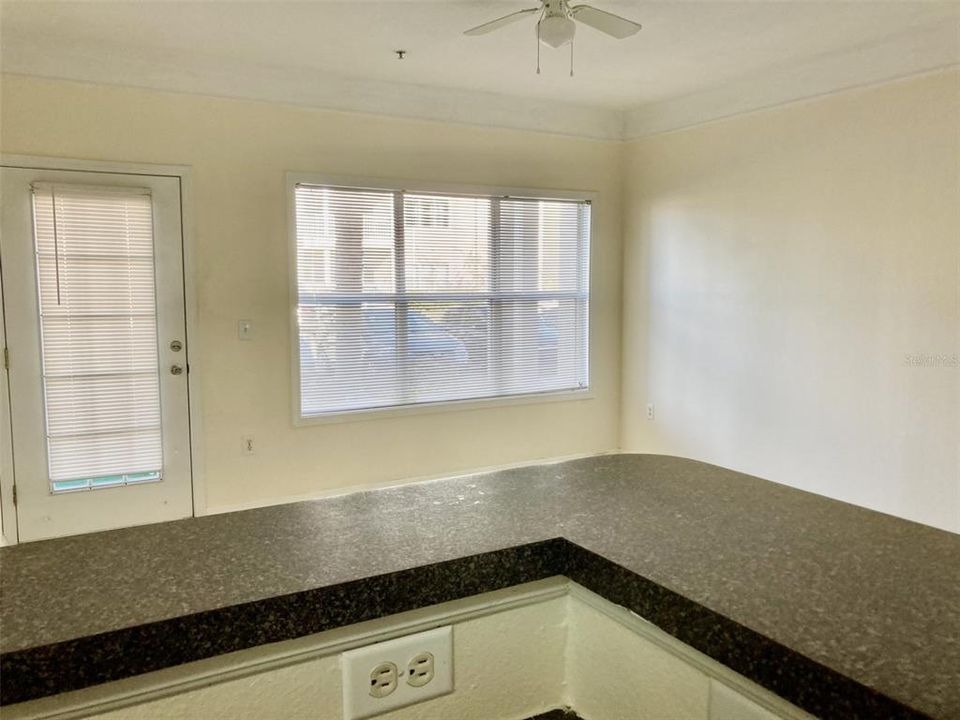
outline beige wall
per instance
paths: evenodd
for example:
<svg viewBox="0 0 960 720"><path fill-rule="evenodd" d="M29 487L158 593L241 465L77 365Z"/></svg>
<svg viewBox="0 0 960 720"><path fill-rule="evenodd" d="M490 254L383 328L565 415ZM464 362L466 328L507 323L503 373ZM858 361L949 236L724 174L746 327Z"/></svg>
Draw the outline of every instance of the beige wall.
<svg viewBox="0 0 960 720"><path fill-rule="evenodd" d="M954 70L782 107L631 143L626 168L623 445L629 450L675 454L704 460L940 527L960 531L960 161L960 72ZM945 356L940 367L916 367L905 362L908 355ZM646 403L656 403L656 421L646 420Z"/></svg>
<svg viewBox="0 0 960 720"><path fill-rule="evenodd" d="M354 486L614 449L619 440L620 224L620 146L616 143L305 109L290 106L3 75L0 144L4 153L193 166L199 359L195 366L202 387L203 441L207 504L213 510ZM288 261L284 175L286 171L598 192L594 207L592 337L593 399L414 415L295 428L291 420L288 308ZM238 342L236 324L241 317L255 322L255 341ZM254 436L259 448L253 457L241 455L241 436Z"/></svg>
<svg viewBox="0 0 960 720"><path fill-rule="evenodd" d="M590 605L573 601L569 611L570 631L567 642L567 692L572 705L583 718L603 720L627 720L654 717L658 720L706 720L709 712L710 678L698 668L676 655L625 630L622 625Z"/></svg>
<svg viewBox="0 0 960 720"><path fill-rule="evenodd" d="M565 688L566 704L574 708L581 717L596 720L635 720L642 718L661 720L815 720L812 716L663 632L631 612L572 584L567 620Z"/></svg>
<svg viewBox="0 0 960 720"><path fill-rule="evenodd" d="M942 527L960 531L960 368L908 366L906 355L955 356L960 352L960 73L951 71L826 97L626 144L322 111L269 104L8 76L3 76L0 146L7 153L188 165L193 166L200 361L206 499L213 511L330 490L613 449L677 454L705 460ZM287 237L283 177L286 170L435 181L597 191L593 256L592 367L594 399L415 415L296 428L290 419ZM624 222L623 398L620 405L621 216ZM256 340L240 344L235 334L240 317L254 320ZM239 439L250 434L258 441L256 456L242 456ZM645 419L646 402L656 403L656 421Z"/></svg>

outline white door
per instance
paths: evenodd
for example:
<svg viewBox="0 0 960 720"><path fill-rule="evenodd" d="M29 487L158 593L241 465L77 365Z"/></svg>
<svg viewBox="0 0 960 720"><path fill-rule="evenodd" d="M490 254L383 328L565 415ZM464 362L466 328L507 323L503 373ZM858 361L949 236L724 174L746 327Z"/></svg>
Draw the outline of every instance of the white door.
<svg viewBox="0 0 960 720"><path fill-rule="evenodd" d="M3 167L0 176L2 195L2 232L0 250L6 342L9 355L9 392L18 539L26 541L181 518L192 515L192 498L179 177Z"/></svg>

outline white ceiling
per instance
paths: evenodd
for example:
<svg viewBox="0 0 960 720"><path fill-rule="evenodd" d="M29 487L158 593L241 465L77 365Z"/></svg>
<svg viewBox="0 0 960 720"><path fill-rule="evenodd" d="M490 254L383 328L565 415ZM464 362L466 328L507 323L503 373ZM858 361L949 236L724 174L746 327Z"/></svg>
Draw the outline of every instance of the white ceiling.
<svg viewBox="0 0 960 720"><path fill-rule="evenodd" d="M348 1L174 2L165 0L109 2L52 2L4 0L0 8L3 71L7 72L289 102L333 108L555 131L599 137L638 136L805 97L960 63L960 2L720 1L625 2L620 0L590 0L592 4L643 23L644 30L620 42L581 25L575 42L576 75L569 78L567 49L541 51L542 75L536 75L536 43L532 18L484 37L463 37L463 29L536 3L529 0ZM408 50L406 60L397 61L394 49Z"/></svg>

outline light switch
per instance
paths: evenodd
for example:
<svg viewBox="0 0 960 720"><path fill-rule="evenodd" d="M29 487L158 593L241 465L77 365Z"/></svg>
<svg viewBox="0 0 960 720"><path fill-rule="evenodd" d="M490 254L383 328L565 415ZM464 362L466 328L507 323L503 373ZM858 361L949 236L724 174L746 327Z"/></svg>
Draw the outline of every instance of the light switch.
<svg viewBox="0 0 960 720"><path fill-rule="evenodd" d="M238 338L242 341L248 341L253 339L253 328L252 321L248 320L238 320Z"/></svg>

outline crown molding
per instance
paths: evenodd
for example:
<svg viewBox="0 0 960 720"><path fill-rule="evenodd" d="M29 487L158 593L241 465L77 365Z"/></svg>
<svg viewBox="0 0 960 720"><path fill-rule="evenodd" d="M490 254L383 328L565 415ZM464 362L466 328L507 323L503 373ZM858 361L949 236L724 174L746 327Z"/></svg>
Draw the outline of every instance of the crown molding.
<svg viewBox="0 0 960 720"><path fill-rule="evenodd" d="M51 48L15 40L5 42L2 71L6 73L63 80L287 104L320 109L438 122L546 133L609 141L634 140L825 95L960 66L960 30L951 22L901 33L882 42L795 62L787 62L694 94L657 101L624 110L486 92L341 77L305 68L284 68L236 64L210 59L188 63L149 51L123 62L95 48L66 44Z"/></svg>
<svg viewBox="0 0 960 720"><path fill-rule="evenodd" d="M314 108L412 119L541 132L604 140L621 140L623 136L623 116L620 110L495 93L341 77L306 68L281 68L206 60L185 65L167 56L159 56L146 50L135 58L126 58L121 62L101 50L76 46L51 48L10 40L2 52L4 73L83 82L288 104Z"/></svg>
<svg viewBox="0 0 960 720"><path fill-rule="evenodd" d="M958 66L960 62L960 29L950 23L897 36L875 45L857 47L844 52L820 56L807 61L780 65L702 92L637 107L625 112L623 120L624 132L623 139L630 140L682 129L739 115L830 94L883 83Z"/></svg>

